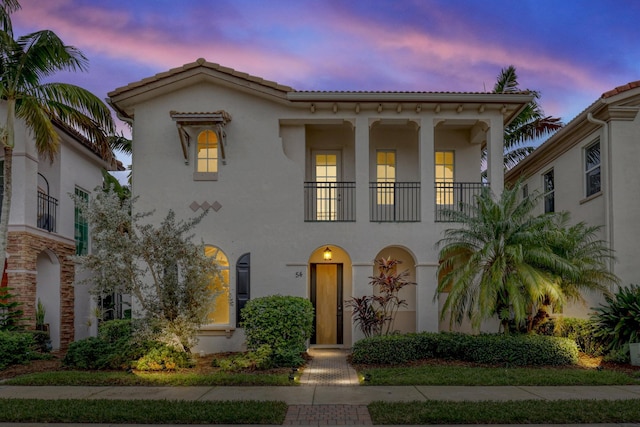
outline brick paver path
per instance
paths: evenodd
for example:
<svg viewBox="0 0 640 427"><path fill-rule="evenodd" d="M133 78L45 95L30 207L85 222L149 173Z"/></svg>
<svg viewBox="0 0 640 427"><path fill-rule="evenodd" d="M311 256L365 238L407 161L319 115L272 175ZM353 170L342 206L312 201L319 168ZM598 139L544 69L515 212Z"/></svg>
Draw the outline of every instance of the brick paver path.
<svg viewBox="0 0 640 427"><path fill-rule="evenodd" d="M355 371L347 362L348 351L340 349L312 349L308 352L313 358L306 366L300 379L302 386L359 386L357 375ZM372 424L366 405L355 405L342 404L338 405L290 405L284 423L286 425L368 425Z"/></svg>
<svg viewBox="0 0 640 427"><path fill-rule="evenodd" d="M288 425L373 425L366 405L293 405L288 408L285 420L283 424Z"/></svg>

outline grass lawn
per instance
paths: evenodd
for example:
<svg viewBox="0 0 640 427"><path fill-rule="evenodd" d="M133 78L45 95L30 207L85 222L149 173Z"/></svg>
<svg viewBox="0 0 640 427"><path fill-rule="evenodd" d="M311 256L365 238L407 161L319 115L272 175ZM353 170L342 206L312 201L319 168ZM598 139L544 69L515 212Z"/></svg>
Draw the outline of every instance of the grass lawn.
<svg viewBox="0 0 640 427"><path fill-rule="evenodd" d="M62 385L85 386L226 386L232 385L241 386L287 386L299 384L288 379L288 373L266 373L262 372L248 373L230 373L226 372L208 373L185 372L159 373L141 372L131 373L116 371L53 371L27 374L8 379L4 383L9 385L50 386Z"/></svg>
<svg viewBox="0 0 640 427"><path fill-rule="evenodd" d="M129 401L107 400L46 400L24 399L0 399L0 422L77 423L170 424L283 424L288 406L283 402L236 401L211 402L195 401L149 401L143 400Z"/></svg>
<svg viewBox="0 0 640 427"><path fill-rule="evenodd" d="M488 386L518 386L531 385L546 386L569 385L619 385L640 384L640 371L633 373L619 370L566 368L513 368L456 366L421 365L404 367L366 367L358 369L359 377L370 379L362 383L366 385L450 385L473 386L483 385Z"/></svg>
<svg viewBox="0 0 640 427"><path fill-rule="evenodd" d="M627 423L640 421L640 400L600 401L584 400L546 401L531 400L527 401L491 402L446 402L438 401L401 403L395 402L375 402L367 406L374 424L401 424L414 425L437 424L566 424L593 423Z"/></svg>

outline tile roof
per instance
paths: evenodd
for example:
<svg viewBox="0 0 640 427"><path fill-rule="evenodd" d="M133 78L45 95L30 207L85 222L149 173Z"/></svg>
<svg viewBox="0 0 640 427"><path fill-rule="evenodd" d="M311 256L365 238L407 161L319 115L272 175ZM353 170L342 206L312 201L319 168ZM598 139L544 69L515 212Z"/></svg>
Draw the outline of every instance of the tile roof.
<svg viewBox="0 0 640 427"><path fill-rule="evenodd" d="M358 95L369 94L373 95L382 94L415 94L419 95L424 94L437 95L448 94L481 95L492 94L492 92L475 92L433 91L353 91L345 90L341 91L321 90L296 90L289 86L283 85L273 81L266 80L260 77L241 72L229 67L222 66L219 64L206 61L204 58L199 58L194 62L186 64L138 81L116 89L108 93L108 97L113 97L133 89L144 86L195 68L203 67L267 87L285 92L291 92L303 95L326 94L348 94ZM526 90L502 95L517 95L530 94Z"/></svg>
<svg viewBox="0 0 640 427"><path fill-rule="evenodd" d="M186 71L200 67L206 68L239 78L268 87L286 92L294 91L294 89L288 86L281 85L276 82L263 79L263 78L238 71L232 68L222 66L219 64L206 61L204 58L199 58L194 62L162 72L150 77L145 78L139 81L131 83L125 86L117 88L113 91L109 92L107 96L112 97L128 91L178 74Z"/></svg>
<svg viewBox="0 0 640 427"><path fill-rule="evenodd" d="M608 98L624 92L640 86L640 80L630 82L624 85L619 86L609 91L605 92L602 94L602 98Z"/></svg>

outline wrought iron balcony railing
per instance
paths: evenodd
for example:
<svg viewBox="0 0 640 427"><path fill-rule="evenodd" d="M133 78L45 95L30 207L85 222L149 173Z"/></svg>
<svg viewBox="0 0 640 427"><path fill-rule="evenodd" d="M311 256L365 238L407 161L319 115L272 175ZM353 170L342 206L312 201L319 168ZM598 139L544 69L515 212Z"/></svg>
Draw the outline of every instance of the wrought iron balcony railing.
<svg viewBox="0 0 640 427"><path fill-rule="evenodd" d="M56 232L56 219L58 200L42 192L38 191L37 206L37 227L51 232Z"/></svg>
<svg viewBox="0 0 640 427"><path fill-rule="evenodd" d="M355 182L305 182L304 187L305 209L305 216L304 220L308 222L350 222L355 221Z"/></svg>
<svg viewBox="0 0 640 427"><path fill-rule="evenodd" d="M481 194L483 188L488 186L488 183L476 182L435 182L435 222L453 222L454 220L451 216L446 214L446 211L454 210L465 213L469 215L472 213L468 206L475 203L475 197Z"/></svg>
<svg viewBox="0 0 640 427"><path fill-rule="evenodd" d="M370 222L420 222L420 182L370 182Z"/></svg>

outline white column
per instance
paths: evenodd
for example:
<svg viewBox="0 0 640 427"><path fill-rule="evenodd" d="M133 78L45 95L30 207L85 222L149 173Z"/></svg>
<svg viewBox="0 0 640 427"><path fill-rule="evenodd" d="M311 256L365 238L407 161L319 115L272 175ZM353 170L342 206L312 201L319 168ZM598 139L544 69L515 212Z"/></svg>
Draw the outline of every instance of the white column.
<svg viewBox="0 0 640 427"><path fill-rule="evenodd" d="M434 187L435 171L435 162L434 158L435 146L434 126L432 118L428 118L420 120L419 137L420 180L421 184L421 222L426 223L434 223L435 203L435 191Z"/></svg>
<svg viewBox="0 0 640 427"><path fill-rule="evenodd" d="M490 120L490 128L487 134L487 176L493 193L496 198L499 198L504 188L504 151L503 144L504 132L502 118L501 115L499 118Z"/></svg>
<svg viewBox="0 0 640 427"><path fill-rule="evenodd" d="M369 277L373 275L373 262L360 262L352 264L352 297L361 297L365 295L373 295L373 287L369 285ZM365 337L352 318L352 344ZM349 311L348 315L351 315L352 311Z"/></svg>
<svg viewBox="0 0 640 427"><path fill-rule="evenodd" d="M356 185L356 221L363 224L369 221L369 128L368 117L357 117L355 121L355 165L356 169L355 173Z"/></svg>
<svg viewBox="0 0 640 427"><path fill-rule="evenodd" d="M417 285L416 292L416 308L417 324L416 326L417 332L438 332L439 328L439 308L438 299L433 297L436 295L437 283L437 265L426 263L416 265L416 281Z"/></svg>

